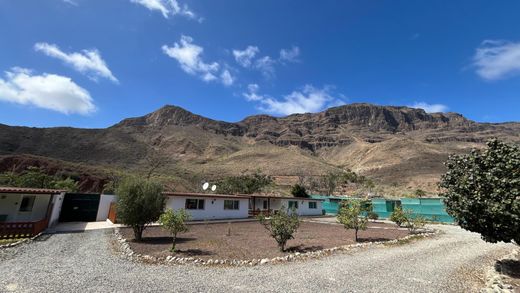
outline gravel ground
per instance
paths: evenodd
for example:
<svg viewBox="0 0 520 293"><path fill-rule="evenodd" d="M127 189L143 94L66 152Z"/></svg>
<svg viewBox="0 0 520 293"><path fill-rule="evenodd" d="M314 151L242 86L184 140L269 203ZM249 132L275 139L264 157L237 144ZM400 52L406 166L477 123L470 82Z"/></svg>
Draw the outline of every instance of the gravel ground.
<svg viewBox="0 0 520 293"><path fill-rule="evenodd" d="M6 249L0 252L0 292L202 292L246 291L257 292L462 292L476 291L474 286L462 280L472 281L478 268L492 263L492 258L511 251L513 245L499 244L488 244L479 239L478 235L466 232L457 227L449 226L435 226L445 233L432 239L417 241L406 245L372 248L348 254L341 254L317 260L289 264L234 268L207 268L190 265L170 266L137 264L121 259L112 252L111 244L112 235L109 229L67 234L56 234L23 246Z"/></svg>

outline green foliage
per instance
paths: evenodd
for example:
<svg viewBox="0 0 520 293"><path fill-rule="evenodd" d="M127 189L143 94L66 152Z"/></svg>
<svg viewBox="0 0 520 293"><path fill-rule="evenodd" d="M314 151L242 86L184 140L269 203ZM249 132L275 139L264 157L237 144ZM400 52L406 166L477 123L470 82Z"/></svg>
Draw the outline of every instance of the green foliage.
<svg viewBox="0 0 520 293"><path fill-rule="evenodd" d="M426 223L426 219L423 217L419 215L413 216L408 211L405 212L406 218L406 226L411 234L416 233L418 229L420 229L424 227Z"/></svg>
<svg viewBox="0 0 520 293"><path fill-rule="evenodd" d="M509 144L495 139L488 141L486 150L480 151L474 150L469 154L451 156L445 164L447 172L442 176L440 186L446 190L440 195L447 198L445 202L448 214L454 217L462 228L474 232L480 233L485 241L495 243L500 241L509 242L513 241L520 245L520 149L517 145Z"/></svg>
<svg viewBox="0 0 520 293"><path fill-rule="evenodd" d="M19 174L11 171L0 174L0 185L5 186L17 187L32 188L57 189L62 189L71 192L77 192L78 190L77 182L70 177L64 178L58 175L49 175L41 169L37 167L28 167L26 170Z"/></svg>
<svg viewBox="0 0 520 293"><path fill-rule="evenodd" d="M230 176L220 180L218 184L219 192L229 194L251 194L259 192L265 187L269 185L273 182L272 178L259 172L250 175Z"/></svg>
<svg viewBox="0 0 520 293"><path fill-rule="evenodd" d="M374 221L379 219L379 215L376 213L372 211L368 212L368 219L373 220L374 220Z"/></svg>
<svg viewBox="0 0 520 293"><path fill-rule="evenodd" d="M188 231L188 227L186 223L191 217L189 213L188 213L183 209L179 209L176 213L173 209L169 209L163 213L159 218L159 222L163 228L167 230L172 234L173 240L171 251L174 252L176 243L177 235L179 233L184 233Z"/></svg>
<svg viewBox="0 0 520 293"><path fill-rule="evenodd" d="M342 202L338 213L337 218L340 223L344 225L345 229L355 229L355 241L358 242L358 231L367 229L368 216L369 210L364 202L357 200L347 200Z"/></svg>
<svg viewBox="0 0 520 293"><path fill-rule="evenodd" d="M260 214L258 218L260 222L270 233L271 237L273 237L277 243L279 247L280 251L284 252L287 241L294 238L294 234L297 230L300 224L300 220L295 209L292 209L289 213L283 205L280 210L276 213L269 219L264 216L266 215Z"/></svg>
<svg viewBox="0 0 520 293"><path fill-rule="evenodd" d="M320 184L322 188L326 195L332 195L336 190L339 186L350 183L354 183L359 184L366 188L370 190L375 187L375 183L370 179L364 176L361 176L352 171L347 169L342 171L333 171L328 173L321 177L321 181Z"/></svg>
<svg viewBox="0 0 520 293"><path fill-rule="evenodd" d="M66 190L69 192L78 192L79 190L77 183L77 182L72 179L73 178L68 177L68 178L61 180L53 181L52 186L53 184L53 188L62 190Z"/></svg>
<svg viewBox="0 0 520 293"><path fill-rule="evenodd" d="M309 194L307 192L305 187L299 184L296 184L292 186L291 190L291 194L296 197L307 198L309 197Z"/></svg>
<svg viewBox="0 0 520 293"><path fill-rule="evenodd" d="M342 175L341 172L330 172L325 175L322 178L321 182L327 196L328 195L332 195L335 191L338 185L340 179Z"/></svg>
<svg viewBox="0 0 520 293"><path fill-rule="evenodd" d="M392 213L390 217L390 219L391 221L396 223L398 226L402 226L403 224L407 222L407 215L403 210L401 207L396 207Z"/></svg>
<svg viewBox="0 0 520 293"><path fill-rule="evenodd" d="M420 189L416 189L414 192L414 194L415 196L420 198L426 196L426 192L424 190Z"/></svg>
<svg viewBox="0 0 520 293"><path fill-rule="evenodd" d="M129 177L122 180L119 184L117 190L117 213L118 221L124 224L132 227L136 241L141 241L142 237L142 233L147 224L157 221L162 213L165 205L165 198L162 193L162 186L155 182L138 178Z"/></svg>

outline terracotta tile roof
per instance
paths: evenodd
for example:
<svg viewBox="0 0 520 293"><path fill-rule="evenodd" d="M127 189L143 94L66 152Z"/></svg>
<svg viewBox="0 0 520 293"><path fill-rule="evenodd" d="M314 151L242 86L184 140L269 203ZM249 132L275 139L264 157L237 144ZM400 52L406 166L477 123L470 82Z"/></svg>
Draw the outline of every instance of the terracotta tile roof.
<svg viewBox="0 0 520 293"><path fill-rule="evenodd" d="M67 192L65 190L49 189L41 189L31 188L11 187L0 187L0 193L14 193L35 194L58 194L63 192Z"/></svg>
<svg viewBox="0 0 520 293"><path fill-rule="evenodd" d="M195 197L202 197L223 198L230 198L247 199L252 198L250 197L252 196L243 194L231 195L219 194L201 193L197 193L177 192L164 192L163 194L167 196L179 196L190 197L188 196Z"/></svg>

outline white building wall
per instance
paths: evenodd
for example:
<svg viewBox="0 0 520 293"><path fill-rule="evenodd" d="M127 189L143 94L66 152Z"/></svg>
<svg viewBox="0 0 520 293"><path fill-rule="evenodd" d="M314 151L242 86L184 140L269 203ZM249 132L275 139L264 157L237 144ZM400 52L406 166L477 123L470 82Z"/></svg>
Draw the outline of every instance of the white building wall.
<svg viewBox="0 0 520 293"><path fill-rule="evenodd" d="M0 194L0 215L7 215L6 221L11 222L22 222L37 221L41 220L45 218L51 194L35 194L26 194L28 195L20 194ZM21 212L19 211L23 196L34 196L35 198L34 204L32 210L28 212Z"/></svg>
<svg viewBox="0 0 520 293"><path fill-rule="evenodd" d="M313 216L322 215L322 208L321 201L306 200L298 199L294 198L296 199L284 199L278 200L282 202L278 205L281 207L282 205L286 208L290 207L289 206L289 201L297 201L298 203L297 213L301 216ZM309 202L316 202L318 208L314 209L309 209Z"/></svg>
<svg viewBox="0 0 520 293"><path fill-rule="evenodd" d="M201 199L205 201L203 210L186 210L191 216L191 220L205 220L228 219L248 218L248 209L249 199L247 198L236 199L230 198L229 199L223 198L199 197L193 196L168 196L166 207L175 210L184 209L186 200L187 198L194 199ZM239 210L224 210L224 200L239 200Z"/></svg>
<svg viewBox="0 0 520 293"><path fill-rule="evenodd" d="M107 220L110 206L111 203L116 201L116 196L114 195L101 194L98 208L98 212L96 217L96 221L105 221Z"/></svg>
<svg viewBox="0 0 520 293"><path fill-rule="evenodd" d="M55 226L58 223L63 201L65 194L66 193L62 193L54 196L52 205L53 205L52 211L48 226L49 227Z"/></svg>

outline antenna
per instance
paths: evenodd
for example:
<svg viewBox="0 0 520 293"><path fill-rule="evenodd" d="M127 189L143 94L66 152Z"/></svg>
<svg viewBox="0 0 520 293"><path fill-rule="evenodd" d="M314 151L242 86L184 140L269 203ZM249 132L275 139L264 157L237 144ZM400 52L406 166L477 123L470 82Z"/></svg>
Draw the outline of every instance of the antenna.
<svg viewBox="0 0 520 293"><path fill-rule="evenodd" d="M207 190L209 186L209 184L210 183L206 182L202 185L202 189L205 190Z"/></svg>
<svg viewBox="0 0 520 293"><path fill-rule="evenodd" d="M212 185L211 188L212 191L214 192L216 190L217 186L216 185Z"/></svg>

